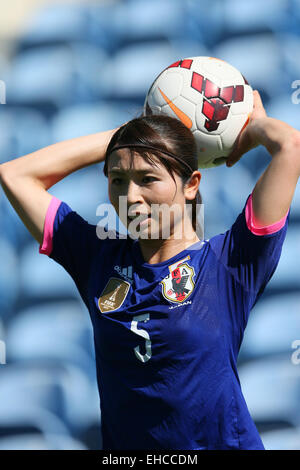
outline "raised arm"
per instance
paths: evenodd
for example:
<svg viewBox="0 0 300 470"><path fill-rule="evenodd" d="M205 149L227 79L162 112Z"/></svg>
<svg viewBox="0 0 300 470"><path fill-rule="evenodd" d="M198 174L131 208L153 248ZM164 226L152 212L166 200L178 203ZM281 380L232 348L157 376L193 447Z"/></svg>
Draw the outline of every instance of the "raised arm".
<svg viewBox="0 0 300 470"><path fill-rule="evenodd" d="M254 109L248 125L240 135L236 143L235 149L228 158L227 165L230 163L234 164L241 158L244 153L259 145L264 145L271 155L272 159L265 171L261 175L256 184L252 193L252 199L253 211L256 222L262 226L270 225L282 219L287 213L290 207L295 190L300 174L300 132L289 125L279 120L267 116L258 92L254 90Z"/></svg>
<svg viewBox="0 0 300 470"><path fill-rule="evenodd" d="M52 186L71 173L84 167L103 161L108 143L117 129L111 130L76 138L53 144L30 154L15 159L0 165L0 181L7 197L24 224L35 239L41 244L43 239L43 233L45 216L52 197L47 191Z"/></svg>

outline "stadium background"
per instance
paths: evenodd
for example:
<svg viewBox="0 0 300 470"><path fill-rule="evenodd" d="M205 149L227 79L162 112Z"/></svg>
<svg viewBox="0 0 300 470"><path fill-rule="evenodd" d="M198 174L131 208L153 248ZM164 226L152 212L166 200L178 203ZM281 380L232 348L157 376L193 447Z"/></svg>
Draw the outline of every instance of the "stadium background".
<svg viewBox="0 0 300 470"><path fill-rule="evenodd" d="M21 156L58 141L117 127L137 114L141 109L147 89L161 70L178 59L190 56L207 55L221 58L238 67L252 86L260 91L268 113L300 129L300 105L292 102L292 83L300 77L300 3L296 0L254 0L247 2L236 0L195 0L62 1L12 0L1 5L0 24L0 78L6 84L6 104L0 105L0 163ZM6 343L6 364L0 365L0 449L101 449L100 418L91 326L88 314L69 275L58 265L38 253L38 245L20 221L0 187L0 339ZM277 270L251 315L239 359L239 372L245 399L267 449L300 449L300 365L293 355L292 343L300 337L300 192L298 184L292 205L289 229ZM202 170L201 191L205 205L205 239L227 230L240 212L256 181L271 159L262 147L249 152L233 169L222 167L212 170ZM106 179L99 164L74 173L50 189L50 193L63 200L91 223L98 223L96 208L99 203L108 201Z"/></svg>

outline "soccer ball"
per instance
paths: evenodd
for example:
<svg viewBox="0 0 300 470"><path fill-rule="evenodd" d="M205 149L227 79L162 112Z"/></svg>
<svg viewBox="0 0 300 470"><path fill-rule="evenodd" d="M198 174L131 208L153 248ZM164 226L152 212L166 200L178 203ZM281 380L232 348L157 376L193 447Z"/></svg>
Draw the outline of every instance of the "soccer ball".
<svg viewBox="0 0 300 470"><path fill-rule="evenodd" d="M218 166L225 163L227 157L231 151L240 132L249 123L249 117L253 108L253 90L241 73L235 67L224 61L213 57L199 56L179 60L166 68L160 74L154 81L149 89L144 102L143 115L164 114L180 119L192 132L196 140L198 161L199 168L209 168Z"/></svg>

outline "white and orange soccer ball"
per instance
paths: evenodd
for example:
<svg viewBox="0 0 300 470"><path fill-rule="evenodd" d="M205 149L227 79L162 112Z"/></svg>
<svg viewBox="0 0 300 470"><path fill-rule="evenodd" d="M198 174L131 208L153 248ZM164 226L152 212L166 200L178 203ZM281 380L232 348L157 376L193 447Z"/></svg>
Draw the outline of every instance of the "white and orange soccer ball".
<svg viewBox="0 0 300 470"><path fill-rule="evenodd" d="M209 168L218 166L226 162L226 158L230 153L241 130L247 125L253 106L253 92L251 87L240 71L225 61L213 57L199 56L179 60L164 69L154 81L148 91L144 104L144 115L154 114L165 114L180 119L192 132L196 141L199 168Z"/></svg>

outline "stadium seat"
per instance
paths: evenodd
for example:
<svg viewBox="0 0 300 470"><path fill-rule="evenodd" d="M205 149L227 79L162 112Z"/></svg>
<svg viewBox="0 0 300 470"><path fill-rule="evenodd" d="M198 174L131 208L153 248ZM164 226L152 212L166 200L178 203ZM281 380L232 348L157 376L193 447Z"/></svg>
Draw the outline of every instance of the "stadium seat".
<svg viewBox="0 0 300 470"><path fill-rule="evenodd" d="M87 167L71 174L51 188L50 193L55 196L60 200L68 204L70 207L91 224L97 225L99 221L99 216L97 216L97 208L101 203L106 204L110 204L108 193L107 179L103 173L103 163Z"/></svg>
<svg viewBox="0 0 300 470"><path fill-rule="evenodd" d="M28 302L28 300L41 301L45 298L78 298L76 285L68 273L58 264L45 255L39 254L39 246L36 241L32 241L21 251L19 258L19 275L24 299Z"/></svg>
<svg viewBox="0 0 300 470"><path fill-rule="evenodd" d="M224 4L224 20L226 35L242 33L258 33L262 31L280 31L288 23L289 19L285 0L267 0L262 3L260 0L255 0L251 2L240 2L237 0L227 0Z"/></svg>
<svg viewBox="0 0 300 470"><path fill-rule="evenodd" d="M272 117L283 121L299 130L300 130L300 113L299 104L293 102L293 93L297 91L296 88L292 88L290 82L289 87L290 93L286 94L280 94L277 96L272 98L266 106L267 113ZM299 102L300 100L300 94L299 91L295 99ZM297 87L299 90L300 85Z"/></svg>
<svg viewBox="0 0 300 470"><path fill-rule="evenodd" d="M255 422L263 422L275 420L286 422L293 426L299 426L300 422L300 407L299 403L300 375L299 366L295 365L287 355L281 355L259 360L254 360L244 364L239 367L239 376L243 393L251 415ZM297 330L294 337L297 338ZM293 351L291 348L291 356Z"/></svg>
<svg viewBox="0 0 300 470"><path fill-rule="evenodd" d="M14 57L11 64L11 69L9 77L9 86L7 90L7 97L10 103L16 104L31 105L50 103L55 109L60 106L72 100L72 85L71 81L72 73L72 58L67 47L41 47L31 50L25 51Z"/></svg>
<svg viewBox="0 0 300 470"><path fill-rule="evenodd" d="M199 41L199 43L204 45L210 49L210 53L205 55L211 55L211 48L217 43L219 42L222 37L224 28L224 0L216 0L208 5L206 0L189 0L186 5L187 11L187 37L193 38ZM200 53L195 55L201 55Z"/></svg>
<svg viewBox="0 0 300 470"><path fill-rule="evenodd" d="M91 420L87 425L78 435L78 439L91 450L102 450L103 445L102 440L102 434L100 425L100 421L98 419L96 420Z"/></svg>
<svg viewBox="0 0 300 470"><path fill-rule="evenodd" d="M0 258L1 262L0 277L0 319L5 320L12 311L18 296L20 287L18 269L18 259L16 250L12 243L10 242L0 234Z"/></svg>
<svg viewBox="0 0 300 470"><path fill-rule="evenodd" d="M18 254L19 254L21 250L28 242L32 240L32 236L24 225L16 212L6 196L1 185L0 188L0 210L1 220L6 222L1 225L1 236L11 244Z"/></svg>
<svg viewBox="0 0 300 470"><path fill-rule="evenodd" d="M243 166L248 169L252 176L255 185L258 180L269 164L271 160L271 157L269 153L266 148L262 146L259 146L244 154L238 164Z"/></svg>
<svg viewBox="0 0 300 470"><path fill-rule="evenodd" d="M167 67L177 60L188 55L188 48L175 48L165 41L154 41L152 42L139 43L125 47L119 50L103 68L101 76L101 87L106 89L106 93L110 99L118 100L135 100L143 105L147 91L158 74ZM197 55L201 55L203 48L199 46Z"/></svg>
<svg viewBox="0 0 300 470"><path fill-rule="evenodd" d="M53 434L42 434L34 433L32 434L18 434L13 436L9 436L0 438L0 450L89 450L83 443L76 439L69 437Z"/></svg>
<svg viewBox="0 0 300 470"><path fill-rule="evenodd" d="M18 52L22 49L48 44L67 43L75 40L79 41L84 39L89 26L87 10L84 5L61 3L63 4L43 5L35 9L31 15L29 15L24 23L22 34L18 42Z"/></svg>
<svg viewBox="0 0 300 470"><path fill-rule="evenodd" d="M90 43L103 48L109 55L114 54L117 49L122 45L117 31L114 26L114 17L118 6L118 2L89 2L85 6L88 19L88 30L85 35L85 40Z"/></svg>
<svg viewBox="0 0 300 470"><path fill-rule="evenodd" d="M0 124L3 138L0 142L0 164L25 155L51 144L50 139L50 132L48 124L43 114L35 110L24 107L13 107L7 104L4 108L0 106ZM32 239L32 237L22 222L8 199L0 185L0 212L1 220L6 222L1 224L1 235L5 237L14 247L19 252L26 243Z"/></svg>
<svg viewBox="0 0 300 470"><path fill-rule="evenodd" d="M289 26L290 27L285 30L292 32L295 36L299 36L299 29L298 24L299 26L300 12L300 6L298 0L291 0L289 3L289 17L290 23L289 21Z"/></svg>
<svg viewBox="0 0 300 470"><path fill-rule="evenodd" d="M113 103L107 102L98 102L94 104L88 104L74 105L69 107L65 107L58 111L53 117L51 124L52 141L57 142L82 136L117 128L138 115L141 110L134 103L130 102Z"/></svg>
<svg viewBox="0 0 300 470"><path fill-rule="evenodd" d="M7 101L15 105L29 105L39 108L49 115L61 107L75 103L94 101L96 91L101 89L95 86L96 76L100 80L103 63L106 63L106 53L98 47L89 44L75 43L61 46L47 46L26 50L13 58L8 76Z"/></svg>
<svg viewBox="0 0 300 470"><path fill-rule="evenodd" d="M288 77L290 85L286 90L287 91L295 80L299 80L300 65L297 59L297 51L299 50L300 42L298 27L300 15L299 15L298 19L295 13L290 15L290 28L286 29L286 31L278 33L276 35L277 40L280 45L283 63L282 72L283 75ZM297 31L293 31L293 26L297 23ZM282 92L286 91L283 88Z"/></svg>
<svg viewBox="0 0 300 470"><path fill-rule="evenodd" d="M115 7L112 24L113 29L121 41L130 42L153 39L169 39L173 38L186 37L187 26L185 5L179 0L151 0L151 2L145 2L138 0L130 0L124 3L120 2Z"/></svg>
<svg viewBox="0 0 300 470"><path fill-rule="evenodd" d="M23 28L23 32L16 45L16 50L19 51L43 45L64 44L75 42L85 41L106 48L110 53L117 45L114 30L112 26L112 17L115 11L116 5L91 3L81 4L70 3L60 4L49 4L40 6L27 20Z"/></svg>
<svg viewBox="0 0 300 470"><path fill-rule="evenodd" d="M217 168L212 171L209 169L200 169L201 175L202 175L199 190L202 197L202 202L204 205L204 238L208 239L218 234L226 231L230 227L231 219L231 212L229 207L221 203L221 183L220 172Z"/></svg>
<svg viewBox="0 0 300 470"><path fill-rule="evenodd" d="M0 164L13 159L17 158L35 151L52 143L51 140L49 125L45 117L42 113L28 107L12 107L7 104L4 108L0 106L0 124L2 131L2 137L0 143Z"/></svg>
<svg viewBox="0 0 300 470"><path fill-rule="evenodd" d="M261 437L266 450L300 450L300 428L289 428L285 429L276 430L268 432L261 433Z"/></svg>
<svg viewBox="0 0 300 470"><path fill-rule="evenodd" d="M12 147L11 134L11 127L9 122L5 118L5 114L3 111L3 107L0 106L0 119L1 129L0 152L0 164L1 164L11 159L13 155Z"/></svg>
<svg viewBox="0 0 300 470"><path fill-rule="evenodd" d="M6 337L6 341L9 360L16 361L40 359L51 359L68 363L74 364L82 369L87 374L90 372L94 376L94 348L92 332L92 328L88 312L84 304L74 300L48 303L29 307L23 311L19 311L14 318L10 320L7 326Z"/></svg>
<svg viewBox="0 0 300 470"><path fill-rule="evenodd" d="M16 396L16 392L9 396L5 396L6 402L4 403L0 403L1 421L0 426L0 435L3 436L24 433L55 434L69 436L70 432L68 428L59 417L51 412L32 403L22 399L22 397L18 397L18 401L15 400ZM4 397L3 393L0 397Z"/></svg>
<svg viewBox="0 0 300 470"><path fill-rule="evenodd" d="M29 421L44 433L50 432L56 434L75 435L85 429L92 420L100 420L100 412L98 391L95 383L91 383L79 368L69 365L59 365L47 360L24 361L13 364L7 364L0 377L0 405L1 421L0 426L20 426L22 419ZM47 421L47 415L49 415L49 421Z"/></svg>
<svg viewBox="0 0 300 470"><path fill-rule="evenodd" d="M220 181L220 190L221 196L220 200L227 205L231 212L232 222L233 223L238 215L242 210L246 202L248 196L252 191L256 183L252 176L251 172L243 164L240 160L234 169L226 167L226 165L223 165L216 170L221 174L219 175Z"/></svg>
<svg viewBox="0 0 300 470"><path fill-rule="evenodd" d="M300 223L300 205L299 207L300 201L300 185L299 181L298 181L293 197L292 203L291 206L291 217L294 222Z"/></svg>
<svg viewBox="0 0 300 470"><path fill-rule="evenodd" d="M282 249L280 260L276 270L269 284L269 288L275 291L277 290L281 292L284 290L295 290L295 292L299 291L300 285L300 267L298 261L300 253L300 242L299 223L290 222ZM291 218L294 217L294 208L296 205L296 201L292 201Z"/></svg>
<svg viewBox="0 0 300 470"><path fill-rule="evenodd" d="M296 290L295 293L288 293L260 299L251 312L240 353L243 358L248 360L256 358L261 358L276 354L284 354L288 362L292 353L292 342L296 339L295 332L300 331L300 320L299 316L300 304L300 294Z"/></svg>
<svg viewBox="0 0 300 470"><path fill-rule="evenodd" d="M265 103L270 99L282 92L283 84L281 69L281 50L273 34L267 34L245 35L224 40L213 49L212 55L228 62L237 68L245 77L253 89L257 89L262 93L262 97ZM290 83L285 83L289 87Z"/></svg>
<svg viewBox="0 0 300 470"><path fill-rule="evenodd" d="M249 170L239 162L233 170L224 165L211 169L200 169L202 176L199 189L203 199L204 207L205 238L209 238L219 233L223 233L229 229L234 222L246 203L247 196L251 193L255 183Z"/></svg>

